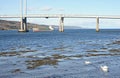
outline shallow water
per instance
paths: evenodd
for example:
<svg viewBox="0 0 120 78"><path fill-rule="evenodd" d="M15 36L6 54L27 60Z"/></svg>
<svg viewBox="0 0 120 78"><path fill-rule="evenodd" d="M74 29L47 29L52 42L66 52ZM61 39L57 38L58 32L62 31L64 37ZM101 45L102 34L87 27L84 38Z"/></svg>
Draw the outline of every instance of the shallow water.
<svg viewBox="0 0 120 78"><path fill-rule="evenodd" d="M16 31L0 31L0 78L118 78L120 77L119 73L120 67L120 56L120 30L110 30L104 29L106 30L100 30L100 32L95 32L95 30L89 29L76 29L74 30L65 30L65 32L60 32L56 31L50 32L51 31L45 32L33 32L31 31L27 33L20 33ZM103 72L100 68L101 65L107 65L109 68L109 72ZM90 60L91 64L87 65L83 62Z"/></svg>

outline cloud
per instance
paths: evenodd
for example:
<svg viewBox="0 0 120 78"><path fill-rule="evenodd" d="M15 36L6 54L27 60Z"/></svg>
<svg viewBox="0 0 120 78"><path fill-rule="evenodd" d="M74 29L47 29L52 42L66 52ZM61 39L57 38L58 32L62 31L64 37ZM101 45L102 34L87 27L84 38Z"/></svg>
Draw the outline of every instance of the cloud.
<svg viewBox="0 0 120 78"><path fill-rule="evenodd" d="M46 6L44 7L39 8L41 7L37 8L39 7L28 7L27 10L30 11L50 11L54 9L51 7Z"/></svg>
<svg viewBox="0 0 120 78"><path fill-rule="evenodd" d="M89 27L87 26L92 27L90 26L94 27L96 24L96 20L94 19L81 18L67 18L69 19L65 18L65 24L68 25L74 26L78 26Z"/></svg>
<svg viewBox="0 0 120 78"><path fill-rule="evenodd" d="M119 23L120 19L102 19L100 22L100 26L102 26L104 28L120 28L120 21Z"/></svg>
<svg viewBox="0 0 120 78"><path fill-rule="evenodd" d="M53 8L48 6L46 6L39 9L42 11L49 11L53 10Z"/></svg>
<svg viewBox="0 0 120 78"><path fill-rule="evenodd" d="M65 11L65 9L63 8L58 8L58 11Z"/></svg>
<svg viewBox="0 0 120 78"><path fill-rule="evenodd" d="M38 8L30 7L26 9L29 11L34 11L38 10Z"/></svg>

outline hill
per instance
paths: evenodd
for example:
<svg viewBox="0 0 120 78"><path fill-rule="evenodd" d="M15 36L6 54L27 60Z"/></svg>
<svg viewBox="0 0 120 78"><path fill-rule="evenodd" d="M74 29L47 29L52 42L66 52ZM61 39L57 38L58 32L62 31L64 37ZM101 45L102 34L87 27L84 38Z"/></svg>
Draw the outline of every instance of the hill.
<svg viewBox="0 0 120 78"><path fill-rule="evenodd" d="M65 24L64 29L84 29L84 28L77 26L66 26ZM59 26L55 25L51 25L54 26L55 29L58 29Z"/></svg>
<svg viewBox="0 0 120 78"><path fill-rule="evenodd" d="M10 21L4 20L0 20L0 30L7 30L20 29L20 22L16 21ZM36 26L42 30L49 30L48 26L46 25L40 25L32 23L27 23L28 28L29 30L33 28L33 27L37 27Z"/></svg>

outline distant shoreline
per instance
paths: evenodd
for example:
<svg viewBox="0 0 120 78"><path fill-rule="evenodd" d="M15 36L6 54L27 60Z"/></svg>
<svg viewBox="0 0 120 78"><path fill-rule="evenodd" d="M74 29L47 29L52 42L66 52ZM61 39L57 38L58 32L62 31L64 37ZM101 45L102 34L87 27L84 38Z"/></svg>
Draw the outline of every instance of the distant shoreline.
<svg viewBox="0 0 120 78"><path fill-rule="evenodd" d="M0 20L0 30L16 30L20 29L20 22L16 21L10 21L4 20ZM31 23L27 23L28 29L29 30L36 26L40 28L42 30L49 30L48 26L46 25L42 25Z"/></svg>

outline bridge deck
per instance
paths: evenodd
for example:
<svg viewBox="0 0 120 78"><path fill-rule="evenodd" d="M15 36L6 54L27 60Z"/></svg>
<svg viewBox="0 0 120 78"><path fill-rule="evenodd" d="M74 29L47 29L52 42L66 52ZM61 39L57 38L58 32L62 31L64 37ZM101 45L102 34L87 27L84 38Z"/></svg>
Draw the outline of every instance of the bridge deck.
<svg viewBox="0 0 120 78"><path fill-rule="evenodd" d="M25 15L22 17L33 18L57 18L61 17L68 18L95 18L99 17L97 18L110 19L120 19L120 15L86 15L72 14L74 15L70 14L66 15L68 14L64 15L66 14L39 14L37 15ZM23 16L17 15L0 15L0 18L20 18Z"/></svg>

